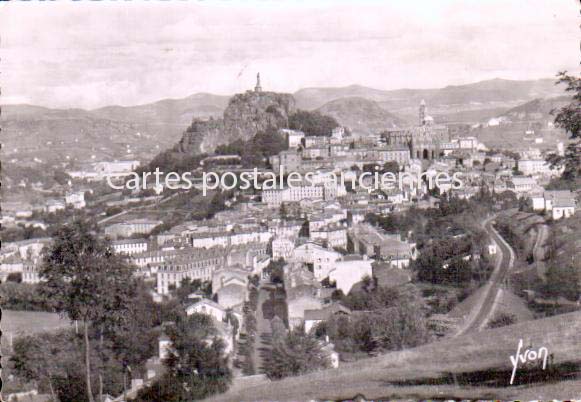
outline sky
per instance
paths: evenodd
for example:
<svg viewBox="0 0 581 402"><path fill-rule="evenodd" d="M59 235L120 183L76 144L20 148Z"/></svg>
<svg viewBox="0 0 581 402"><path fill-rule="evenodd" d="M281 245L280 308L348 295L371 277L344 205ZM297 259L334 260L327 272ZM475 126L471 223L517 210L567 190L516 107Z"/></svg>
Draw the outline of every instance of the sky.
<svg viewBox="0 0 581 402"><path fill-rule="evenodd" d="M263 90L291 92L308 87L335 87L356 84L379 89L432 88L469 83L493 78L522 79L550 78L563 69L578 73L580 57L579 6L577 0L376 0L280 0L235 0L175 1L43 2L0 2L0 79L2 104L26 103L59 108L76 107L90 109L110 105L137 105L167 98L180 98L201 92L229 95L253 88L257 71L261 73Z"/></svg>

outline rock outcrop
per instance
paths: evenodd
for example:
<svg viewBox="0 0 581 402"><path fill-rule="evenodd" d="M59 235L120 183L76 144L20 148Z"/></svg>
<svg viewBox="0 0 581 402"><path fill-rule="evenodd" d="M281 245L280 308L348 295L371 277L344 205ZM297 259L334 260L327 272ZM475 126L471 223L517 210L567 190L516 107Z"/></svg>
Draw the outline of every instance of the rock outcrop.
<svg viewBox="0 0 581 402"><path fill-rule="evenodd" d="M182 137L179 143L179 151L187 153L196 153L211 152L219 145L230 143L239 139L244 140L250 139L258 132L270 127L280 128L288 126L289 115L295 111L295 101L292 95L272 92L265 92L247 91L246 93L233 96L230 100L222 119L194 119Z"/></svg>

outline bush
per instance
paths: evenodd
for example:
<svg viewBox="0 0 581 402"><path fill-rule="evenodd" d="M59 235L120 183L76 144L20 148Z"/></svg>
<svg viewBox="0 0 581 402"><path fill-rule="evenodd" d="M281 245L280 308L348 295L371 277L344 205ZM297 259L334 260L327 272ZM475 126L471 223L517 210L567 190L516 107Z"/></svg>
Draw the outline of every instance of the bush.
<svg viewBox="0 0 581 402"><path fill-rule="evenodd" d="M37 291L37 285L27 284L10 281L0 285L0 300L2 300L2 308L14 310L33 311L52 311L49 305L48 300Z"/></svg>
<svg viewBox="0 0 581 402"><path fill-rule="evenodd" d="M488 328L497 328L505 326L511 325L517 322L517 318L514 314L506 313L501 313L497 315L488 323Z"/></svg>
<svg viewBox="0 0 581 402"><path fill-rule="evenodd" d="M16 272L12 273L10 273L7 277L7 281L10 282L21 283L22 281L22 273Z"/></svg>

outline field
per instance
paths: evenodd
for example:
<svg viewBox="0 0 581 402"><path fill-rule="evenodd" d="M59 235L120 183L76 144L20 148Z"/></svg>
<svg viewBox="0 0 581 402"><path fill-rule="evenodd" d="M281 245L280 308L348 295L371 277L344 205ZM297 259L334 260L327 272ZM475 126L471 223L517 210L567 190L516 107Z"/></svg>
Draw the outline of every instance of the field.
<svg viewBox="0 0 581 402"><path fill-rule="evenodd" d="M338 369L328 370L274 382L266 381L259 385L245 386L236 384L225 394L212 397L213 401L288 400L336 400L351 399L359 393L370 399L400 399L404 398L423 399L438 396L443 398L498 399L513 399L526 396L526 399L542 399L551 387L552 398L568 399L581 395L581 380L577 366L581 360L581 313L577 312L544 319L524 322L509 326L441 340L413 349L391 353L350 363L344 363ZM514 386L508 386L511 368L510 357L515 353L520 338L533 350L545 346L551 355L554 367L567 366L567 375L559 376L561 387L539 381L528 381L522 371Z"/></svg>
<svg viewBox="0 0 581 402"><path fill-rule="evenodd" d="M72 326L69 320L61 318L55 313L21 311L7 310L3 309L0 326L3 333L3 342L8 334L16 336L20 334L31 334L65 328Z"/></svg>

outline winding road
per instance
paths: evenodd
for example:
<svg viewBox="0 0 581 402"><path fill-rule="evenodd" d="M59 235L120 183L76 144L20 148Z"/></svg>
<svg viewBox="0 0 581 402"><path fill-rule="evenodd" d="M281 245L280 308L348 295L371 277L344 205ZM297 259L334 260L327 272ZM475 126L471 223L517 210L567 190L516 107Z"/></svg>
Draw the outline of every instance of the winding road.
<svg viewBox="0 0 581 402"><path fill-rule="evenodd" d="M483 227L489 234L492 240L497 245L497 255L494 270L489 281L485 286L484 292L473 311L470 314L466 322L454 336L458 336L470 332L479 331L484 328L493 315L504 283L508 279L508 275L513 266L515 259L515 253L511 247L493 227L494 220L497 216L493 216L483 221Z"/></svg>

